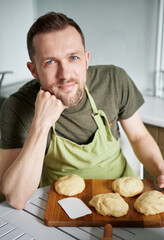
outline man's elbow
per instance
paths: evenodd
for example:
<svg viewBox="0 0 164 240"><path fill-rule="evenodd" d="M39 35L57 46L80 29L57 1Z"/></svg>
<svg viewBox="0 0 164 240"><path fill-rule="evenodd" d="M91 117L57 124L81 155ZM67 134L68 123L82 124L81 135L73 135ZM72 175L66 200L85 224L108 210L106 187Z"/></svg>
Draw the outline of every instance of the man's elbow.
<svg viewBox="0 0 164 240"><path fill-rule="evenodd" d="M23 198L21 198L21 196L18 198L17 194L13 192L12 193L10 192L6 192L2 185L0 186L0 190L5 197L6 200L9 205L14 208L20 210L24 209L27 201Z"/></svg>
<svg viewBox="0 0 164 240"><path fill-rule="evenodd" d="M19 200L16 198L10 196L6 196L6 199L9 205L14 208L18 210L21 210L25 208L26 202L22 200L22 202L19 198Z"/></svg>

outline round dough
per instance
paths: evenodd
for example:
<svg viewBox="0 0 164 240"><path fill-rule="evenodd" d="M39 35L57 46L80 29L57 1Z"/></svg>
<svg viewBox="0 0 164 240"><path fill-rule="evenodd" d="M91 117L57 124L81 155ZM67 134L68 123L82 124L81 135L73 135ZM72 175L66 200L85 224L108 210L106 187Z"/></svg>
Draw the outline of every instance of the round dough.
<svg viewBox="0 0 164 240"><path fill-rule="evenodd" d="M139 212L145 215L152 215L164 212L164 194L158 191L154 190L150 191L148 191L141 194L137 199L134 204L134 208Z"/></svg>
<svg viewBox="0 0 164 240"><path fill-rule="evenodd" d="M68 196L72 196L82 192L84 190L85 186L85 184L84 179L77 175L73 174L71 175L65 176L58 179L55 183L55 189L59 194Z"/></svg>
<svg viewBox="0 0 164 240"><path fill-rule="evenodd" d="M133 177L127 176L129 177L124 177L117 179L112 182L112 187L113 191L119 193L121 196L126 197L132 197L139 194L143 191L144 185L142 181L140 179Z"/></svg>
<svg viewBox="0 0 164 240"><path fill-rule="evenodd" d="M128 205L121 196L117 193L103 193L105 194L100 194L93 196L94 197L90 200L89 205L95 207L96 210L98 214L100 214L104 216L108 215L109 216L120 217L126 215L128 210L129 210L129 206Z"/></svg>

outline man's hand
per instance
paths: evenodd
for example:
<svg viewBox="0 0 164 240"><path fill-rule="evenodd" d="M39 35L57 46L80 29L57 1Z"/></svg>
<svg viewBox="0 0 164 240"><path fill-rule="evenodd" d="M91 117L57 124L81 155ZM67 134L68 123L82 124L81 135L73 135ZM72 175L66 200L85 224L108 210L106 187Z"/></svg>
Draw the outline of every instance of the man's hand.
<svg viewBox="0 0 164 240"><path fill-rule="evenodd" d="M66 108L59 99L57 99L55 95L51 95L48 91L45 91L41 89L38 93L35 104L35 114L34 119L37 123L37 124L46 126L49 128L57 121L61 114L64 109Z"/></svg>

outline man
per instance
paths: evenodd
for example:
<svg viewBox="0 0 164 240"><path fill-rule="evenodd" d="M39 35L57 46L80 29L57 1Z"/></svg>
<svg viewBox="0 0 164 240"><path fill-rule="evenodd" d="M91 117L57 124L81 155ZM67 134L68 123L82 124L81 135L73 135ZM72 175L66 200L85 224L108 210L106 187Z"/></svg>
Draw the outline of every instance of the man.
<svg viewBox="0 0 164 240"><path fill-rule="evenodd" d="M113 66L99 66L89 67L89 52L85 50L85 43L83 34L77 24L71 19L62 14L52 12L41 17L36 21L28 32L27 41L28 50L31 62L26 63L35 80L28 83L6 101L1 111L2 161L0 172L0 187L10 205L18 209L22 209L39 184L45 185L50 184L52 180L68 174L75 173L85 178L118 178L122 176L135 175L122 154L120 146L117 122L119 120L128 137L137 156L152 175L157 178L160 188L164 187L164 163L160 152L155 142L145 128L137 111L143 102L142 96L124 70Z"/></svg>

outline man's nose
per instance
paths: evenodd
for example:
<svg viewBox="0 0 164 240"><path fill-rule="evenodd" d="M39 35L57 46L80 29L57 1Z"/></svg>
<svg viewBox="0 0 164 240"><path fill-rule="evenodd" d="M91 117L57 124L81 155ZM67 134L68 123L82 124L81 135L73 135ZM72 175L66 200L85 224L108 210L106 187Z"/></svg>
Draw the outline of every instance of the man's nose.
<svg viewBox="0 0 164 240"><path fill-rule="evenodd" d="M58 66L58 71L57 75L58 73L58 78L61 79L69 79L70 77L70 68L68 63L59 63Z"/></svg>

